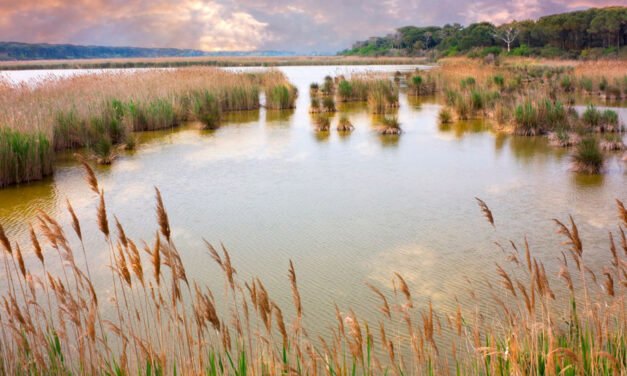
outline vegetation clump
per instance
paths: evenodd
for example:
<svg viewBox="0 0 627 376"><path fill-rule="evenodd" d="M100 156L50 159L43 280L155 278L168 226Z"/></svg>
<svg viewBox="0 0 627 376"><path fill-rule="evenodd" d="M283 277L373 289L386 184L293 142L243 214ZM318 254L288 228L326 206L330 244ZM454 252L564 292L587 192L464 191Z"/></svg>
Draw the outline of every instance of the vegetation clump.
<svg viewBox="0 0 627 376"><path fill-rule="evenodd" d="M605 134L600 142L600 146L601 150L605 151L609 151L624 150L625 146L620 135L616 134Z"/></svg>
<svg viewBox="0 0 627 376"><path fill-rule="evenodd" d="M110 138L105 136L91 144L90 148L93 159L95 159L98 164L109 165L117 158L118 154L116 148L113 144Z"/></svg>
<svg viewBox="0 0 627 376"><path fill-rule="evenodd" d="M617 113L613 110L607 109L603 111L598 110L595 106L589 105L586 109L581 118L583 125L592 128L593 131L598 132L616 132L620 130L620 127Z"/></svg>
<svg viewBox="0 0 627 376"><path fill-rule="evenodd" d="M381 124L377 128L377 133L384 135L399 135L402 131L397 116L384 116L381 120Z"/></svg>
<svg viewBox="0 0 627 376"><path fill-rule="evenodd" d="M266 87L266 107L270 109L290 109L295 107L295 103L297 96L297 91L296 87L288 83L283 83L276 85Z"/></svg>
<svg viewBox="0 0 627 376"><path fill-rule="evenodd" d="M452 123L452 115L449 109L445 107L441 108L438 114L438 119L441 124L447 124Z"/></svg>
<svg viewBox="0 0 627 376"><path fill-rule="evenodd" d="M320 115L322 116L316 116L314 119L315 128L314 128L316 132L328 132L330 129L330 120L328 116Z"/></svg>
<svg viewBox="0 0 627 376"><path fill-rule="evenodd" d="M196 119L202 123L206 129L216 129L219 124L221 114L221 110L216 97L207 90L196 92L191 96L193 105L191 109L191 113L194 119Z"/></svg>
<svg viewBox="0 0 627 376"><path fill-rule="evenodd" d="M561 129L556 131L548 133L548 141L551 146L562 147L569 147L578 145L581 141L581 137L578 133L574 132L569 132Z"/></svg>
<svg viewBox="0 0 627 376"><path fill-rule="evenodd" d="M47 136L42 131L25 133L2 126L0 129L0 188L13 184L38 180L52 173L54 156L52 145Z"/></svg>
<svg viewBox="0 0 627 376"><path fill-rule="evenodd" d="M311 104L309 110L310 113L329 113L337 111L334 100L333 96L325 96L319 97L313 96L315 97L311 97Z"/></svg>
<svg viewBox="0 0 627 376"><path fill-rule="evenodd" d="M397 108L399 105L399 97L398 88L393 85L391 81L387 80L376 80L368 92L368 98L367 103L372 114L382 114L393 108Z"/></svg>
<svg viewBox="0 0 627 376"><path fill-rule="evenodd" d="M598 140L593 137L587 137L582 140L577 147L575 152L572 156L572 159L575 171L588 174L597 174L601 172L604 164L604 157L599 146Z"/></svg>
<svg viewBox="0 0 627 376"><path fill-rule="evenodd" d="M419 72L416 74L412 73L408 75L407 85L409 94L414 95L432 95L437 91L436 82L432 75L429 73L424 74L424 75Z"/></svg>
<svg viewBox="0 0 627 376"><path fill-rule="evenodd" d="M339 120L337 127L337 131L342 132L350 132L354 130L354 126L346 115L342 115Z"/></svg>

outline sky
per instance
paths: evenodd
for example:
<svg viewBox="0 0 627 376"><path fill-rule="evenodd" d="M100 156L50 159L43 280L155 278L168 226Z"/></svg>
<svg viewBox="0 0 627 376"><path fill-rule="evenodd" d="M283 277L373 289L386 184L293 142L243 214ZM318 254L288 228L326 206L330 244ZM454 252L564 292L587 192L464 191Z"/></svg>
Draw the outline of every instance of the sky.
<svg viewBox="0 0 627 376"><path fill-rule="evenodd" d="M301 53L321 52L332 53L351 46L353 42L393 32L396 28L409 25L418 26L442 25L456 22L465 25L479 21L487 21L499 24L513 20L534 19L545 15L589 8L613 5L627 5L627 0L379 0L118 0L0 0L0 40L33 43L68 43L86 45L187 48L214 51L277 50Z"/></svg>

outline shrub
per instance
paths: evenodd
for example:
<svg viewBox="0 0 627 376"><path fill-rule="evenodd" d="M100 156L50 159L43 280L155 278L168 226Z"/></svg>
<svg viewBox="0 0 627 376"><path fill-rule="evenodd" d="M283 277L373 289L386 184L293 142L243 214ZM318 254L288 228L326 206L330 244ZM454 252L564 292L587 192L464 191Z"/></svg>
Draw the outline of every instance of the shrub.
<svg viewBox="0 0 627 376"><path fill-rule="evenodd" d="M531 50L528 45L524 44L521 44L521 45L511 50L509 54L515 56L530 56L531 52Z"/></svg>

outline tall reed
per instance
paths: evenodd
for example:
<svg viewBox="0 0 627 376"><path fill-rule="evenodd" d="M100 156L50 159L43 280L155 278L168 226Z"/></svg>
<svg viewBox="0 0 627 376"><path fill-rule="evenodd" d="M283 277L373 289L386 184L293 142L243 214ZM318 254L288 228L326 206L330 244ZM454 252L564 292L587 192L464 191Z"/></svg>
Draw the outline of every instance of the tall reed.
<svg viewBox="0 0 627 376"><path fill-rule="evenodd" d="M393 292L368 284L381 312L378 323L369 322L347 306L327 314L337 320L326 335L315 336L316 332L305 326L304 298L300 293L295 265L288 263L286 283L293 294L294 308L280 307L259 277L244 280L238 276L229 251L204 241L208 255L223 272L224 304L217 302L215 292L188 275L172 237L166 199L155 189L156 206L155 235L151 242L138 242L107 209L105 195L92 168L81 159L97 210L96 219L105 251L109 253L111 273L109 301L94 287L85 253L76 251L72 244L82 243L85 228L68 203L71 228L66 229L44 211L39 212L37 230L31 230L30 247L10 239L0 224L0 245L5 285L0 312L0 369L3 374L84 374L119 375L206 374L210 375L285 374L331 375L362 374L519 374L611 375L627 373L627 316L625 300L627 268L627 208L617 199L618 227L608 234L608 251L604 265L590 262L587 247L572 216L566 221L554 220L559 237L559 272L552 277L524 237L520 246L511 241L507 247L498 243L495 272L489 275L488 292L479 297L470 283L469 292L477 304L440 308L429 303L419 308L405 277L395 272ZM502 226L485 202L478 199L479 209L495 232ZM26 263L22 252L31 248L37 257ZM46 268L55 262L59 267Z"/></svg>
<svg viewBox="0 0 627 376"><path fill-rule="evenodd" d="M200 121L208 128L215 128L219 123L221 113L229 111L251 110L260 108L260 90L267 88L272 105L278 108L293 106L296 93L283 74L277 70L249 73L236 73L214 68L183 68L172 70L153 70L122 72L106 72L59 78L49 77L41 81L14 85L0 78L0 124L13 131L2 136L7 140L16 138L8 136L20 133L29 139L46 140L54 151L86 147L100 149L108 142L116 145L128 141L130 132L157 130L176 126L185 121ZM0 169L0 186L33 180L52 173L52 152L37 154L46 160L34 166L30 166L36 159L12 154L21 152L18 144L3 141L0 151L8 160L23 161L28 165L16 167L11 170L7 167ZM19 166L14 161L4 166ZM10 178L5 175L11 173Z"/></svg>

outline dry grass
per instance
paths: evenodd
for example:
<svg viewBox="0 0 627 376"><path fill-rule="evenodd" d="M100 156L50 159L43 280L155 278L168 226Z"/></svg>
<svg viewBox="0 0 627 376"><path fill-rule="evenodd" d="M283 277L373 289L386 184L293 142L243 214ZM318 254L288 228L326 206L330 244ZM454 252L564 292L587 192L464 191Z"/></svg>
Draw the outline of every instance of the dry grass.
<svg viewBox="0 0 627 376"><path fill-rule="evenodd" d="M135 144L130 132L170 128L184 121L193 120L202 122L206 128L217 128L222 112L259 109L260 90L266 88L268 104L271 108L292 108L297 94L281 72L274 70L252 73L230 72L217 68L196 67L175 69L152 69L139 71L107 72L61 78L49 77L37 83L23 83L16 86L7 81L0 80L0 128L9 130L0 132L0 158L3 162L0 172L0 187L10 184L37 179L52 172L53 151L85 147L89 147L98 160L108 163L114 159L117 145L123 144L130 145Z"/></svg>
<svg viewBox="0 0 627 376"><path fill-rule="evenodd" d="M31 231L32 245L44 270L35 274L23 261L21 245L8 238L0 225L0 241L6 284L0 318L0 369L3 374L175 374L239 375L318 374L336 375L357 374L493 374L606 375L627 373L625 290L627 286L627 241L625 237L627 218L623 203L618 201L618 236L610 233L606 265L595 271L588 266L579 230L571 217L567 223L554 220L561 242L561 269L555 277L548 275L542 260L535 257L525 238L523 251L512 242L509 250L497 243L502 253L493 279L499 283L488 283L492 303L476 301L476 307L456 306L451 312L431 306L416 307L410 288L400 274L393 275L394 295L369 285L381 304L382 315L378 324L366 321L351 309L336 309L337 323L326 337L310 337L314 332L303 327L303 307L294 265L290 262L286 280L292 290L295 316L287 317L257 277L245 282L239 279L228 250L206 243L208 254L223 271L226 307L217 306L212 290L188 278L178 250L171 238L168 215L161 193L156 189L156 238L150 243L133 241L114 215L115 227L111 226L104 194L88 164L82 159L89 185L96 196L98 225L110 257L113 312L105 316L106 299L95 291L86 261L70 246L72 242L59 222L40 211L37 231ZM82 244L81 224L68 204L74 234ZM63 267L55 273L46 270L51 258L61 258ZM487 204L479 199L480 209L492 225L496 222ZM498 306L486 313L479 307ZM560 279L567 289L555 288Z"/></svg>
<svg viewBox="0 0 627 376"><path fill-rule="evenodd" d="M604 98L624 98L627 94L627 61L608 61L571 62L539 60L525 58L513 59L509 58L503 59L497 65L467 58L451 58L440 61L440 67L427 74L437 82L437 87L445 94L447 103L454 111L457 119L486 118L493 119L499 128L509 130L520 135L551 135L553 145L571 146L575 144L565 135L572 134L582 135L595 133L616 132L622 128L616 113L610 110L602 113L593 109L589 110L580 118L572 106L575 101L574 94L595 95ZM412 79L421 76L422 71L407 76L409 86Z"/></svg>
<svg viewBox="0 0 627 376"><path fill-rule="evenodd" d="M12 129L27 132L42 130L51 137L57 115L73 110L78 118L88 119L96 114L105 103L114 100L126 103L132 101L138 107L163 99L173 104L172 112L181 111L177 116L185 116L183 108L175 108L182 105L186 95L199 91L207 91L214 93L225 111L258 108L258 98L247 103L245 95L254 88L270 84L287 83L285 78L278 70L265 73L236 73L214 68L185 68L172 70L122 71L72 76L67 78L55 78L51 76L34 86L26 82L16 87L5 81L0 81L0 99L4 105L0 109L0 123ZM242 98L233 98L238 88L242 91Z"/></svg>
<svg viewBox="0 0 627 376"><path fill-rule="evenodd" d="M426 62L424 58L399 57L377 57L317 56L293 56L259 57L252 56L250 57L193 57L141 58L95 59L65 60L42 60L20 61L6 61L0 62L0 70L49 69L111 68L158 67L210 66L296 66L319 65L391 65L418 64Z"/></svg>

